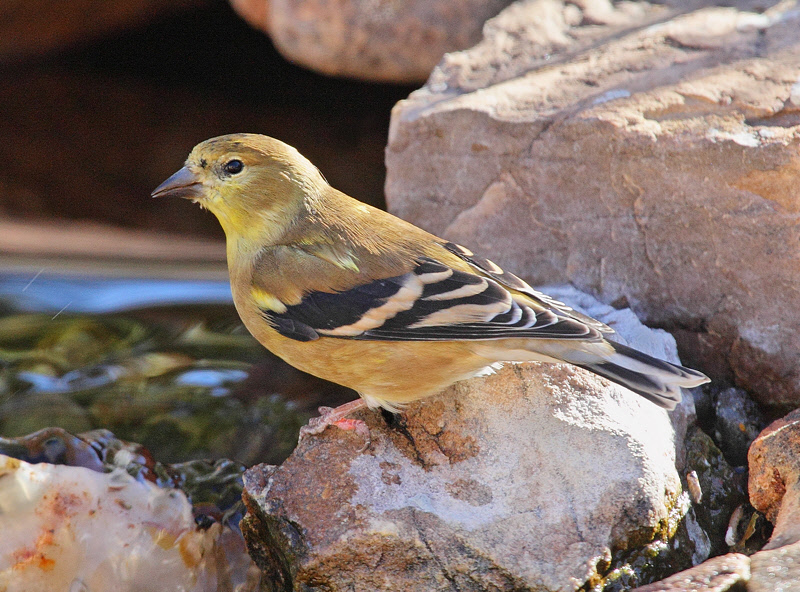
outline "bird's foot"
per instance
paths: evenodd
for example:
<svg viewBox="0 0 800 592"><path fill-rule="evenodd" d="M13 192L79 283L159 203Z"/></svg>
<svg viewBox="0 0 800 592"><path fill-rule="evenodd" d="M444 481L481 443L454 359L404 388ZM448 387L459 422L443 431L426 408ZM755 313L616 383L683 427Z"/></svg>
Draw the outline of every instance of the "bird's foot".
<svg viewBox="0 0 800 592"><path fill-rule="evenodd" d="M318 410L321 416L309 419L308 425L301 427L299 438L300 443L307 436L320 434L329 426L334 426L344 430L353 430L365 440L365 445L360 451L366 450L369 446L371 442L369 430L365 422L361 420L348 418L346 416L353 412L366 406L365 400L359 399L346 403L335 408L327 407L319 407Z"/></svg>

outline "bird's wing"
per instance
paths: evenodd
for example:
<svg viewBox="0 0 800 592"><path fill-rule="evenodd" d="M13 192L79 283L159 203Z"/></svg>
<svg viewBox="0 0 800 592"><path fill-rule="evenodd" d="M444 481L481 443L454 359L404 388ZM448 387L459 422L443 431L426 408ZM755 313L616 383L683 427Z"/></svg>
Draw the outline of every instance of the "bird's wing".
<svg viewBox="0 0 800 592"><path fill-rule="evenodd" d="M425 341L476 340L514 338L573 339L600 340L602 324L587 317L592 323L585 322L566 306L534 291L515 276L506 275L527 286L524 292L506 281L502 283L491 276L498 273L491 265L488 271L481 269L479 263L469 262L477 267L476 273L457 269L430 257L422 257L412 270L405 274L369 282L339 292L313 291L305 294L299 303L275 309L262 309L263 316L282 335L301 341L307 341L323 337L370 340Z"/></svg>
<svg viewBox="0 0 800 592"><path fill-rule="evenodd" d="M593 318L576 311L564 303L534 289L526 282L514 274L505 271L492 261L478 256L465 247L451 242L441 244L444 248L468 263L480 272L494 279L507 288L524 294L545 306L553 309L566 316L570 317L591 327L602 333L610 334L615 332L611 327Z"/></svg>

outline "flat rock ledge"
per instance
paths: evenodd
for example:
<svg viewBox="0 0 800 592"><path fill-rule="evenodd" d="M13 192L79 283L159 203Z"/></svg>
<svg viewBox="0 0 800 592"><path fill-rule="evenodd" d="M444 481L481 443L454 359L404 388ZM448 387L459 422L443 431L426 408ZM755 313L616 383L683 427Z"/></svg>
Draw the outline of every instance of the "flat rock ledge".
<svg viewBox="0 0 800 592"><path fill-rule="evenodd" d="M688 496L682 492L676 464L683 462L676 450L694 413L690 397L670 414L630 392L576 367L533 363L506 366L495 375L460 382L438 396L409 406L405 412L393 417L366 410L359 415L369 426L372 444L365 450L358 434L329 428L322 435L305 439L281 466L258 465L245 474L247 514L242 524L250 552L275 590L378 591L576 590L588 582L600 581L614 564L617 555L656 542L659 548L678 548L676 564L688 567L708 557L708 541L692 521ZM629 311L616 311L581 294L583 309L615 327L632 345L675 360L674 340L666 333L643 328ZM673 545L679 528L692 533ZM555 294L563 300L573 291Z"/></svg>

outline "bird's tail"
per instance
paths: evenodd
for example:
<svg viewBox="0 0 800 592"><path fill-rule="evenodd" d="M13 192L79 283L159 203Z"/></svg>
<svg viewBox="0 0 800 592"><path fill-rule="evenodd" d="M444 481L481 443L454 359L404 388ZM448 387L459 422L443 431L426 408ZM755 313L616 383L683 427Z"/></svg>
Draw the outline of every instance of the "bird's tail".
<svg viewBox="0 0 800 592"><path fill-rule="evenodd" d="M642 396L661 407L671 410L681 401L681 388L692 388L710 381L708 377L697 371L657 359L641 352L610 340L605 341L614 348L614 353L607 357L602 362L582 364L577 365L621 385Z"/></svg>

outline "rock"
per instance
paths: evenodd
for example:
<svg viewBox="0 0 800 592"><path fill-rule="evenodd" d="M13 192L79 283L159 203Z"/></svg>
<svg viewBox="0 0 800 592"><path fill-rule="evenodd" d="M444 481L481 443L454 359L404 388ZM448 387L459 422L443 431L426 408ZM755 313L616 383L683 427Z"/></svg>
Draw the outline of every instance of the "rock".
<svg viewBox="0 0 800 592"><path fill-rule="evenodd" d="M771 423L758 437L751 446L748 455L748 463L750 471L748 485L751 504L765 515L774 525L773 534L765 549L774 549L800 541L800 410L795 410L783 418Z"/></svg>
<svg viewBox="0 0 800 592"><path fill-rule="evenodd" d="M243 592L259 590L259 577L245 551L240 535L217 522L205 531L196 527L191 506L181 491L161 488L148 481L138 481L119 468L109 473L101 473L87 468L47 464L31 464L0 454L0 578L0 589L9 592L44 592L52 590L105 590L146 592L160 590L210 591L234 588Z"/></svg>
<svg viewBox="0 0 800 592"><path fill-rule="evenodd" d="M686 461L687 481L689 472L694 472L697 480L695 484L699 489L699 499L693 499L693 508L700 526L709 537L711 546L711 555L717 555L729 551L726 536L731 517L736 508L747 502L747 475L737 473L726 461L722 453L710 437L695 425L688 429L686 440L687 456Z"/></svg>
<svg viewBox="0 0 800 592"><path fill-rule="evenodd" d="M654 583L636 588L631 592L771 592L796 590L800 577L800 543L796 542L789 545L770 550L760 551L749 557L738 553L733 553L711 559L699 565Z"/></svg>
<svg viewBox="0 0 800 592"><path fill-rule="evenodd" d="M416 0L412 2L364 2L353 0L318 0L311 2L300 0L230 0L234 9L253 26L269 34L278 49L290 60L326 74L383 82L410 83L424 81L445 53L471 47L479 40L484 22L509 4L511 0Z"/></svg>
<svg viewBox="0 0 800 592"><path fill-rule="evenodd" d="M765 421L759 408L743 389L729 388L720 392L717 396L715 404L716 409L714 427L714 435L721 448L725 453L728 460L735 466L742 466L746 464L748 448L765 426Z"/></svg>
<svg viewBox="0 0 800 592"><path fill-rule="evenodd" d="M362 452L363 440L354 433L330 429L319 436L305 439L282 466L256 466L245 475L247 515L241 524L251 552L275 590L323 589L336 590L576 590L593 578L600 578L620 555L660 538L672 536L689 506L676 471L676 442L684 439L685 419L692 416L691 401L681 404L674 427L667 412L605 380L568 365L523 364L508 365L495 375L458 383L440 395L412 405L388 423L375 411L361 412L371 431L371 447ZM615 326L625 339L633 316L596 303L581 309ZM648 330L650 353L670 351L669 358L676 359L669 335ZM707 557L707 553L679 559L673 565L690 565ZM585 305L591 300L572 292L571 306ZM632 345L644 347L642 336L632 335Z"/></svg>
<svg viewBox="0 0 800 592"><path fill-rule="evenodd" d="M0 437L0 454L32 464L46 463L51 464L61 464L76 467L81 467L104 473L104 464L99 454L93 447L91 441L72 434L62 428L47 428L19 438L10 438Z"/></svg>
<svg viewBox="0 0 800 592"><path fill-rule="evenodd" d="M46 1L21 3L7 0L1 0L0 5L0 63L7 62L45 53L57 49L72 46L113 31L127 28L153 20L157 16L205 3L206 0L146 0L98 2L94 0L81 0L70 2L55 11L50 3Z"/></svg>
<svg viewBox="0 0 800 592"><path fill-rule="evenodd" d="M747 556L740 554L729 554L713 558L697 566L674 575L655 583L636 588L631 592L725 592L737 586L735 590L741 590L740 586L748 581L750 576L750 560Z"/></svg>
<svg viewBox="0 0 800 592"><path fill-rule="evenodd" d="M120 469L140 482L156 484L169 495L181 491L191 505L191 510L197 524L207 528L217 521L237 531L242 514L242 477L245 467L228 459L208 460L194 460L182 463L166 464L155 459L151 451L140 444L121 440L108 430L100 429L75 435L61 428L51 427L17 438L0 437L0 454L32 465L45 464L84 468L101 473L110 473ZM162 493L151 492L155 498Z"/></svg>
<svg viewBox="0 0 800 592"><path fill-rule="evenodd" d="M790 5L777 5L761 14L734 7L702 8L641 3L591 3L592 11L555 0L532 0L515 3L486 25L484 39L471 50L446 55L425 86L394 108L387 151L387 201L391 212L468 247L536 284L568 281L606 302L626 303L647 322L700 334L686 340L714 379L731 377L766 405L798 404L800 381L796 352L800 350L800 274L797 178L800 167L798 144L800 118L798 14Z"/></svg>
<svg viewBox="0 0 800 592"><path fill-rule="evenodd" d="M750 558L751 564L751 578L747 587L748 592L771 592L796 590L800 579L800 543L795 543L770 550L766 550L755 554Z"/></svg>

